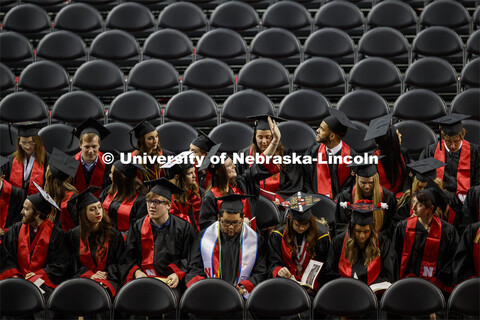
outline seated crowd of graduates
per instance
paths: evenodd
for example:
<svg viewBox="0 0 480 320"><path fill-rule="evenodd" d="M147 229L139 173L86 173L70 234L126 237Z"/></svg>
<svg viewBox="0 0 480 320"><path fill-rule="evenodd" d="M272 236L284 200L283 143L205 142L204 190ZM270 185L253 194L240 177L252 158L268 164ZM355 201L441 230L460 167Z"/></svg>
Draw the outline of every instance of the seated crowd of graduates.
<svg viewBox="0 0 480 320"><path fill-rule="evenodd" d="M79 138L80 152L72 157L55 148L51 154L45 152L36 123L18 124L17 149L10 157L0 159L0 280L12 277L34 280L41 278L47 295L64 280L77 277L89 278L98 282L114 296L121 286L135 278L148 277L161 278L179 297L187 287L205 278L221 278L233 284L245 298L259 282L271 277L293 278L300 281L311 259L325 263L313 288L308 290L313 295L326 282L339 277L353 277L369 285L413 276L427 279L436 285L447 295L461 280L480 276L480 147L466 141L461 115L452 114L437 120L441 129L441 138L437 144L426 147L418 161L410 161L409 154L401 145L401 136L391 124L390 115L372 120L365 139L376 139L379 164L327 164L316 162L311 165L257 164L235 165L230 157L223 163L214 164L211 160L221 147L201 132L189 147L194 156L205 156L200 168L193 164L124 164L119 160L106 165L99 149L101 142L110 132L96 121L89 119L77 127L73 134ZM355 127L343 113L333 109L317 130L317 143L305 153L319 159L328 155L357 155L343 140L348 127ZM241 152L262 157L292 153L282 145L280 132L276 124L280 119L263 115L256 118L252 145ZM132 130L138 142L133 155L163 155L157 130L145 119ZM269 212L253 212L260 194L269 195L281 214L280 222ZM335 221L326 222L314 208L328 197L336 201Z"/></svg>

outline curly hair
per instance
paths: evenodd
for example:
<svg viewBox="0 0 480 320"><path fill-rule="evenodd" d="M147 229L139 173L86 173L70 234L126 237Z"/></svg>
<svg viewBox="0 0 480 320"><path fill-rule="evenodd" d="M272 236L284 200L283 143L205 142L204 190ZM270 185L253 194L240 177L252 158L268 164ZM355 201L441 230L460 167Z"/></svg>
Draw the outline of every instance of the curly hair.
<svg viewBox="0 0 480 320"><path fill-rule="evenodd" d="M345 252L345 258L349 261L352 266L358 261L359 253L360 250L363 250L365 259L364 264L366 266L378 256L380 255L380 250L378 246L379 237L374 224L369 225L371 233L364 248L361 248L355 239L355 223L349 222L346 235Z"/></svg>

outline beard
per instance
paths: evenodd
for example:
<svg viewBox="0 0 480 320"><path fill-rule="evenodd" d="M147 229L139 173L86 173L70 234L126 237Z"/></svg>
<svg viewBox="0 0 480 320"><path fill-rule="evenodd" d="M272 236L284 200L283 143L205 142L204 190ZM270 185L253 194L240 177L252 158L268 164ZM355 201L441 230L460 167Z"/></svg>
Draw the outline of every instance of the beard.
<svg viewBox="0 0 480 320"><path fill-rule="evenodd" d="M29 225L35 222L36 220L34 216L32 215L31 215L27 217L25 216L23 217L21 222L23 223L21 224Z"/></svg>
<svg viewBox="0 0 480 320"><path fill-rule="evenodd" d="M328 135L324 137L323 138L319 137L317 139L319 143L328 144L326 143L330 142L330 139Z"/></svg>

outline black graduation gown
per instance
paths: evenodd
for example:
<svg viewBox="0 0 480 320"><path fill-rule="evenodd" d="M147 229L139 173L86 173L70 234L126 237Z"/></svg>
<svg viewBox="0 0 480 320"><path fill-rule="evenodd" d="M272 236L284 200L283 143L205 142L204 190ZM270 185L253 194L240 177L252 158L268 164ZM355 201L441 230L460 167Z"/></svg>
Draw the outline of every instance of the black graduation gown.
<svg viewBox="0 0 480 320"><path fill-rule="evenodd" d="M160 277L167 277L173 273L177 274L182 281L187 270L187 260L190 247L194 237L194 233L192 227L188 222L173 215L169 215L169 225L160 230L156 228L152 228L152 233L154 240L154 256L153 261L154 267ZM142 255L141 232L142 227L145 217L135 222L130 228L127 239L125 252L121 268L124 281L129 281L134 279L134 272L140 268L142 264Z"/></svg>
<svg viewBox="0 0 480 320"><path fill-rule="evenodd" d="M461 218L459 224L459 232L463 232L464 229L469 225L478 221L479 221L480 211L479 203L480 199L480 186L476 186L469 189L467 193L466 199L463 206Z"/></svg>
<svg viewBox="0 0 480 320"><path fill-rule="evenodd" d="M10 161L3 167L3 171L5 175L5 180L10 181L10 177L11 173L12 165L14 158L13 154L6 157ZM45 184L45 174L47 169L50 156L50 153L46 152L46 156L45 161L43 167L43 175L44 179L43 181ZM28 180L29 181L23 181L23 187L22 189L27 193L30 182L30 176ZM23 174L23 169L22 171L22 176ZM40 186L43 187L43 185ZM23 168L23 163L22 166ZM23 180L23 176L22 179Z"/></svg>
<svg viewBox="0 0 480 320"><path fill-rule="evenodd" d="M222 258L221 262L222 272L222 279L234 284L237 280L239 271L240 245L241 238L240 233L230 239L221 231L221 252ZM196 282L207 277L204 271L203 261L200 248L201 240L205 231L205 229L197 235L191 247L188 264L188 272L185 278L185 283L189 286ZM262 237L258 235L258 248L257 255L254 266L248 279L242 281L239 285L244 285L248 292L251 292L254 286L264 280L267 274L267 268L266 243Z"/></svg>
<svg viewBox="0 0 480 320"><path fill-rule="evenodd" d="M268 241L269 263L269 273L268 271L270 277L276 277L279 270L279 268L288 267L287 262L283 259L282 248L282 243L283 235L285 231L285 226L271 233ZM322 262L326 262L328 252L330 245L330 236L328 231L328 227L320 223L317 223L317 226L320 232L320 234L318 238L314 249L315 255L312 259ZM289 257L291 264L296 264L296 259L293 255Z"/></svg>
<svg viewBox="0 0 480 320"><path fill-rule="evenodd" d="M313 162L312 164L302 164L304 178L303 191L307 193L318 193L317 186L317 162ZM334 199L338 193L353 186L355 181L355 177L351 175L349 177L344 184L340 186L338 180L338 164L328 164L330 172L332 188L332 199ZM318 150L321 144L317 143L305 151L305 155L309 156L316 159L318 155ZM353 157L358 154L350 147L350 155ZM336 155L340 155L340 152L336 154ZM326 161L325 157L323 160Z"/></svg>
<svg viewBox="0 0 480 320"><path fill-rule="evenodd" d="M70 266L70 253L67 246L68 242L65 232L54 224L48 247L47 254L43 270L51 283L54 285L58 285L64 280ZM18 246L19 234L22 223L18 222L13 225L12 226L5 235L3 247L5 256L4 263L0 275L0 279L13 272L15 269L18 270L17 258L18 254ZM45 283L40 287L47 292L47 294L52 292L53 288L48 287ZM30 231L30 241L33 241L35 234L31 228Z"/></svg>
<svg viewBox="0 0 480 320"><path fill-rule="evenodd" d="M117 293L121 285L121 274L117 264L121 261L125 246L122 235L117 230L113 228L114 235L113 239L110 239L105 267L103 271L107 272L107 279ZM94 272L82 264L80 258L80 228L76 227L69 232L70 245L73 250L72 254L73 258L73 278L77 278L82 277L89 278L96 272ZM89 243L92 260L97 267L96 259L95 258L97 250L97 245L92 234L89 237Z"/></svg>
<svg viewBox="0 0 480 320"><path fill-rule="evenodd" d="M405 167L404 175L400 177L397 177L397 179L401 179L402 183L401 182L400 192L402 193L406 191L411 185L412 181L412 177L409 176L408 171L408 167ZM403 158L405 165L410 163L411 162L409 153L407 149L402 147L401 148L401 154ZM389 159L387 158L391 156L387 154L385 159ZM393 193L393 192L390 188L389 190ZM379 165L377 163L377 169ZM378 160L381 162L382 159ZM388 181L388 177L386 177L387 179ZM394 185L396 182L395 180ZM385 173L386 175L386 170Z"/></svg>
<svg viewBox="0 0 480 320"><path fill-rule="evenodd" d="M390 239L392 238L393 232L395 227L392 223L392 219L396 214L396 207L397 201L395 197L392 192L382 186L383 198L382 202L388 204L388 209L384 210L384 219L382 227L380 231L383 235ZM346 226L350 219L350 215L347 210L343 209L340 205L340 202L352 202L352 188L344 190L337 195L336 200L335 221L336 219L337 230L341 232L346 230ZM371 197L364 199L372 200Z"/></svg>
<svg viewBox="0 0 480 320"><path fill-rule="evenodd" d="M445 158L444 162L446 163L443 182L444 182L444 189L455 193L457 186L457 172L460 154L461 149L454 153L451 153L445 150ZM480 185L480 147L470 142L471 153L470 162L470 187ZM423 150L419 158L422 159L434 156L436 148L438 143L436 143L428 146ZM443 143L443 140L440 142Z"/></svg>
<svg viewBox="0 0 480 320"><path fill-rule="evenodd" d="M22 220L21 210L23 209L23 203L26 198L26 194L24 190L16 187L10 184L11 185L10 198L5 224L0 226L2 230L8 229L13 224ZM0 191L0 196L2 196L5 189L5 184L9 184L9 182L3 179L3 186ZM1 220L3 220L3 216Z"/></svg>
<svg viewBox="0 0 480 320"><path fill-rule="evenodd" d="M147 210L146 199L145 195L139 194L135 200L131 209L129 219L129 228L138 220L146 216L148 212ZM118 227L118 223L117 218L118 210L121 204L121 202L116 201L112 201L109 207L108 212L109 217L112 221L113 227L125 234L129 230L120 230ZM110 185L107 189L103 190L99 198L100 202L103 203L108 195L108 191L109 191L111 187Z"/></svg>
<svg viewBox="0 0 480 320"><path fill-rule="evenodd" d="M441 238L435 274L433 276L442 282L446 286L453 286L453 275L452 268L453 258L458 242L458 235L453 226L441 219ZM427 230L417 221L415 237L410 257L404 272L404 276L410 274L414 274L418 277L421 273L421 265L425 246L428 234ZM401 277L399 276L404 242L407 224L407 219L399 223L395 230L393 241L394 250L395 250L397 258L398 266L397 278Z"/></svg>
<svg viewBox="0 0 480 320"><path fill-rule="evenodd" d="M381 265L380 272L377 278L371 283L380 283L385 281L393 283L395 280L395 270L396 260L395 253L391 246L390 241L382 235L379 235L379 241ZM338 268L345 236L345 231L335 237L332 242L328 254L326 266L326 271L330 279L340 278L339 268ZM358 279L367 284L367 266L364 265L365 258L362 251L360 251L359 257L356 263L352 267L352 275L357 275Z"/></svg>
<svg viewBox="0 0 480 320"><path fill-rule="evenodd" d="M294 194L302 189L303 181L303 173L301 165L293 164L285 165L285 169L281 167L279 187L277 193L281 198L285 200ZM244 174L249 167L247 163L237 165L237 171L240 175ZM251 145L238 153L243 154L246 158L250 153ZM292 157L292 149L286 149L283 155Z"/></svg>
<svg viewBox="0 0 480 320"><path fill-rule="evenodd" d="M460 238L458 246L453 260L453 269L454 283L457 284L467 279L480 276L475 269L474 262L474 257L473 253L474 245L474 240L478 231L480 227L480 222L477 222L468 226L467 226L464 232ZM476 262L480 264L480 262Z"/></svg>
<svg viewBox="0 0 480 320"><path fill-rule="evenodd" d="M253 212L253 209L255 202L259 195L260 190L259 181L269 177L273 174L265 166L254 164L241 175L236 176L237 187L245 194L252 195L255 197L249 198L250 212ZM212 224L217 221L218 209L217 202L213 193L210 189L203 195L199 217L200 230L203 230ZM234 194L233 190L229 189L229 194Z"/></svg>

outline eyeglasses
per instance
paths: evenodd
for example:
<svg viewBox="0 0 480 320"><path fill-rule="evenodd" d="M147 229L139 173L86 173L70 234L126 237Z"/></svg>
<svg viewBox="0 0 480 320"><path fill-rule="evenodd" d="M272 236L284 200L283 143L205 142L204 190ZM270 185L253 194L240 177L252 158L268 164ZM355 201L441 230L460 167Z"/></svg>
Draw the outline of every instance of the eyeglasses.
<svg viewBox="0 0 480 320"><path fill-rule="evenodd" d="M149 206L153 204L155 206L159 206L161 204L166 203L166 201L157 200L153 200L149 199L150 200L146 200L147 205Z"/></svg>
<svg viewBox="0 0 480 320"><path fill-rule="evenodd" d="M227 228L231 226L236 227L240 226L241 225L243 221L239 220L240 221L226 221L223 220L219 222L221 223L223 227Z"/></svg>

